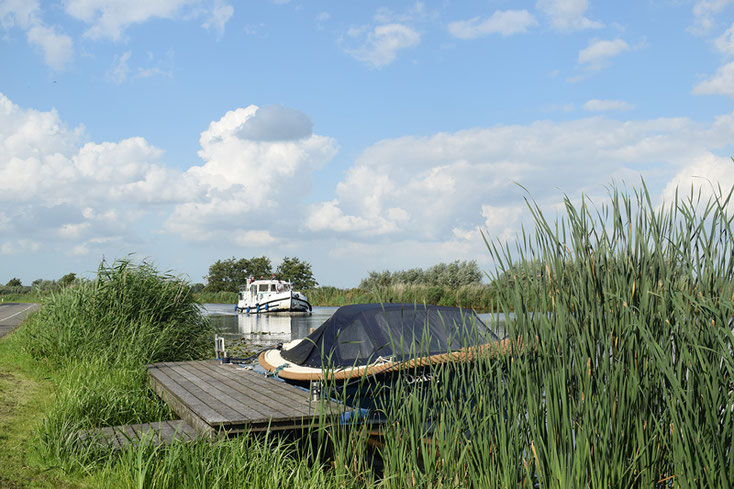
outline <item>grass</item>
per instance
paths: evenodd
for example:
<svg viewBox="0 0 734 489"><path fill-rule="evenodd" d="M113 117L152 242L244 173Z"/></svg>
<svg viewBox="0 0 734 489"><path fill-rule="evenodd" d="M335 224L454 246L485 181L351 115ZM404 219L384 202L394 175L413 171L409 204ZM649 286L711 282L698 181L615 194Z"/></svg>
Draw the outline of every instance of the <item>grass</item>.
<svg viewBox="0 0 734 489"><path fill-rule="evenodd" d="M356 423L314 429L296 441L251 437L157 447L143 444L116 455L80 451L64 437L78 428L108 423L151 421L169 414L143 386L142 365L155 359L196 358L196 339L208 330L189 306L187 292L174 279L124 263L103 269L101 284L54 299L0 347L12 343L29 367L48 372L57 388L34 431L33 447L38 453L37 469L26 469L14 461L14 475L50 467L62 483L118 487L282 487L397 488L519 487L523 488L734 487L734 332L734 240L729 195L721 192L708 202L692 193L662 207L654 206L644 186L630 194L610 188L610 203L596 207L587 199L576 205L566 200L564 216L549 222L531 201L536 228L520 235L515 248L487 241L499 275L514 274L531 279L502 281L490 309L516 313L505 328L512 341L508 350L480 356L471 364L456 363L431 367L428 382L409 384L411 370L393 388L382 410L388 421L375 448L367 445L369 425ZM185 322L186 333L168 330L170 318ZM164 314L155 312L175 298L186 298ZM170 294L164 303L156 303L158 294ZM333 384L330 392L339 397L339 385ZM110 310L123 312L118 322ZM41 384L37 400L46 398Z"/></svg>

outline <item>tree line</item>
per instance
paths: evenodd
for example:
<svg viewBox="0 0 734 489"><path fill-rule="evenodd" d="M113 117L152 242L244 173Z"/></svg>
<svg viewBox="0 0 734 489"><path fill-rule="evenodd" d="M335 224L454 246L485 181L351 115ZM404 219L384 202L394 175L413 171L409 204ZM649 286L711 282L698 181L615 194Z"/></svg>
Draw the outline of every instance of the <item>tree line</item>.
<svg viewBox="0 0 734 489"><path fill-rule="evenodd" d="M481 284L483 275L475 260L465 261L457 260L451 263L441 263L425 269L417 268L392 272L386 270L381 272L370 271L368 277L360 282L359 288L366 289L371 289L402 284L458 287L465 285Z"/></svg>
<svg viewBox="0 0 734 489"><path fill-rule="evenodd" d="M277 279L291 282L298 289L310 289L319 284L314 278L310 263L295 257L285 257L274 271L270 258L262 256L248 259L244 258L238 259L234 257L223 260L218 260L209 267L209 273L205 277L207 284L203 289L208 292L238 292L242 286L246 284L250 277L268 279L274 276Z"/></svg>

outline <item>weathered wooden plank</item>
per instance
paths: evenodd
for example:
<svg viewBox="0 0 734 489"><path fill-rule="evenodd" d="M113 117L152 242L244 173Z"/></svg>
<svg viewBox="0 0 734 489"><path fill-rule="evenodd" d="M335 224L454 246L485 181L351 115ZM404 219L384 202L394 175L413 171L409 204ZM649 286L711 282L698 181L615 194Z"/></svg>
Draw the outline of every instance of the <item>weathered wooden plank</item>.
<svg viewBox="0 0 734 489"><path fill-rule="evenodd" d="M302 390L298 388L275 379L265 377L265 376L252 371L239 368L232 365L219 365L201 362L206 366L240 382L245 378L245 382L247 386L260 393L266 393L277 392L274 396L279 400L289 400L286 402L299 404L308 403L308 392Z"/></svg>
<svg viewBox="0 0 734 489"><path fill-rule="evenodd" d="M179 376L175 370L171 368L160 367L155 369L149 369L149 375L153 378L165 389L178 398L184 403L192 407L202 419L210 424L214 423L218 423L226 419L220 412L196 396L190 387L192 384Z"/></svg>
<svg viewBox="0 0 734 489"><path fill-rule="evenodd" d="M221 372L225 368L209 368L203 365L190 365L190 368L195 368L216 381L220 383L221 387L228 389L230 391L230 395L259 414L259 416L253 416L252 419L269 419L275 417L289 417L306 415L311 414L306 410L298 409L293 407L292 403L278 402L270 397L262 396L247 383L247 378L232 379Z"/></svg>
<svg viewBox="0 0 734 489"><path fill-rule="evenodd" d="M211 437L214 433L212 425L202 417L208 415L208 419L216 421L218 414L207 406L201 403L187 392L181 389L172 389L175 383L172 379L159 370L156 376L152 375L150 377L153 389L171 408L180 417L193 427L200 435Z"/></svg>
<svg viewBox="0 0 734 489"><path fill-rule="evenodd" d="M299 429L326 420L319 418L319 410L324 409L328 419L349 409L335 402L310 402L306 391L248 370L236 370L234 366L221 364L217 361L193 361L173 363L167 362L148 366L153 388L188 424L183 425L183 429L206 434L234 434L247 431L277 430L294 428ZM161 437L174 439L175 433L171 433L174 424L158 427Z"/></svg>
<svg viewBox="0 0 734 489"><path fill-rule="evenodd" d="M143 441L156 445L169 444L175 441L190 441L197 438L197 432L192 426L182 420L167 421L91 429L80 432L79 437L80 442L101 444L113 450L118 450L131 444L135 445Z"/></svg>
<svg viewBox="0 0 734 489"><path fill-rule="evenodd" d="M238 423L251 419L253 415L257 415L237 405L237 401L220 389L212 379L202 379L196 371L191 369L183 363L169 370L169 375L175 378L178 376L177 380L179 384L183 385L195 396L221 414L224 419L217 424L223 426L233 423ZM236 408L240 408L243 412Z"/></svg>
<svg viewBox="0 0 734 489"><path fill-rule="evenodd" d="M281 393L276 385L271 385L267 395L262 392L251 382L251 377L246 375L240 376L235 375L231 376L226 373L227 367L219 367L221 368L208 369L207 374L216 379L239 396L247 398L249 402L262 406L261 410L265 409L268 414L273 414L281 416L293 416L294 413L301 414L305 413L303 409L297 409L302 405L303 398L296 402L289 398L280 396Z"/></svg>

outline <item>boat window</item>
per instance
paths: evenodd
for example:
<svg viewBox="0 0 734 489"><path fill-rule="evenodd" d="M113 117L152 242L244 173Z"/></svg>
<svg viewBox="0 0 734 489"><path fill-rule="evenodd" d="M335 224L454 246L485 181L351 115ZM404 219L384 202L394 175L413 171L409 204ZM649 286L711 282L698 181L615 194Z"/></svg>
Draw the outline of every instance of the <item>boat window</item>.
<svg viewBox="0 0 734 489"><path fill-rule="evenodd" d="M257 293L257 285L252 285L251 288L251 294L253 294L253 295Z"/></svg>
<svg viewBox="0 0 734 489"><path fill-rule="evenodd" d="M355 363L360 364L374 353L375 347L361 321L358 320L353 322L344 328L338 331L336 339L338 355L342 365L346 365Z"/></svg>
<svg viewBox="0 0 734 489"><path fill-rule="evenodd" d="M276 284L271 284L270 289L272 291L276 291L277 289L277 288Z"/></svg>
<svg viewBox="0 0 734 489"><path fill-rule="evenodd" d="M259 287L259 291L262 292L268 292L269 286L269 284L260 284Z"/></svg>

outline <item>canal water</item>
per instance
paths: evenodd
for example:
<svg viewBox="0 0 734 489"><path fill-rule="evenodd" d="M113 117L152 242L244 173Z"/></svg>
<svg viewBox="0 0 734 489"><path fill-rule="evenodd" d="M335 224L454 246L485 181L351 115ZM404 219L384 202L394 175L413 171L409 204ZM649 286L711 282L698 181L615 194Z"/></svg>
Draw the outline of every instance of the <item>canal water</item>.
<svg viewBox="0 0 734 489"><path fill-rule="evenodd" d="M338 307L314 307L311 313L302 313L252 314L236 313L233 305L225 304L204 304L204 310L217 330L219 335L224 337L226 342L246 343L254 347L267 347L303 338L327 320L336 311ZM501 315L491 314L479 314L480 318L501 337L505 319Z"/></svg>

